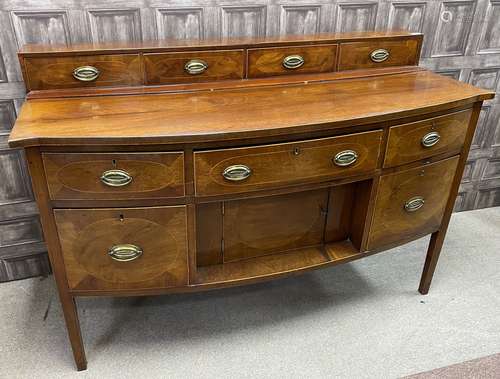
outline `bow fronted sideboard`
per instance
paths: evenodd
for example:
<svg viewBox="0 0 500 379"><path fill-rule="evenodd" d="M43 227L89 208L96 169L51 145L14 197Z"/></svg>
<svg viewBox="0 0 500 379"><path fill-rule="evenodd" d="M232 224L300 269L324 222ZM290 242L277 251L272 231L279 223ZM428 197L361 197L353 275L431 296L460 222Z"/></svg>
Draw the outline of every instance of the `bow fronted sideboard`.
<svg viewBox="0 0 500 379"><path fill-rule="evenodd" d="M352 261L431 234L419 291L426 295L441 250L482 102L494 94L417 67L423 35L393 32L375 32L291 37L205 41L158 41L149 43L58 46L26 46L19 54L28 94L8 143L25 149L49 253L78 370L87 368L75 302L77 296L137 296L201 290L247 284Z"/></svg>

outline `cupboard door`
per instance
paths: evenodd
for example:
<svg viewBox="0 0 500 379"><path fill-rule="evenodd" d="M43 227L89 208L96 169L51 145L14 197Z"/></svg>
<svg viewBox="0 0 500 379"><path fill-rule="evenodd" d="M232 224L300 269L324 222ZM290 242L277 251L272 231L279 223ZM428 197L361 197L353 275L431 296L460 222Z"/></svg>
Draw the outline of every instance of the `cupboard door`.
<svg viewBox="0 0 500 379"><path fill-rule="evenodd" d="M322 244L323 239L328 198L328 189L322 189L313 191L249 199L224 202L223 229L224 248L223 255L224 262L228 262L281 252L302 247Z"/></svg>
<svg viewBox="0 0 500 379"><path fill-rule="evenodd" d="M459 156L419 167L382 176L379 183L371 229L368 240L368 249L372 250L381 247L436 231L440 225L457 167Z"/></svg>

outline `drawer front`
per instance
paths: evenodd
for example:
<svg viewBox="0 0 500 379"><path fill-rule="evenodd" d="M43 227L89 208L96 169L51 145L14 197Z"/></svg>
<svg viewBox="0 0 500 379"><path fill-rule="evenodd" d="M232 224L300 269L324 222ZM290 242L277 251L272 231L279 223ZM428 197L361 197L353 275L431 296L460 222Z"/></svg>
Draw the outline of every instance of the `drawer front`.
<svg viewBox="0 0 500 379"><path fill-rule="evenodd" d="M242 79L244 76L244 54L243 50L228 50L226 51L210 51L190 52L168 53L158 53L144 54L146 85L154 85L180 83L214 81L228 79Z"/></svg>
<svg viewBox="0 0 500 379"><path fill-rule="evenodd" d="M54 209L55 218L70 290L118 290L175 287L187 285L187 248L186 211L185 206L167 207L100 209Z"/></svg>
<svg viewBox="0 0 500 379"><path fill-rule="evenodd" d="M248 50L248 77L253 78L302 73L320 73L334 71L335 67L336 57L337 45L317 45L315 46L303 46L276 48L261 48Z"/></svg>
<svg viewBox="0 0 500 379"><path fill-rule="evenodd" d="M195 183L197 196L217 195L280 187L279 186L321 181L368 172L376 168L379 154L382 135L382 131L373 131L362 133L308 141L253 147L196 152L194 156L195 166Z"/></svg>
<svg viewBox="0 0 500 379"><path fill-rule="evenodd" d="M366 68L371 68L408 65L418 65L419 40L415 39L406 39L395 41L378 41L362 42L342 43L340 47L339 70L350 70Z"/></svg>
<svg viewBox="0 0 500 379"><path fill-rule="evenodd" d="M46 153L42 155L50 197L54 200L62 200L83 199L87 200L116 199L139 199L177 197L184 197L184 161L182 152L172 152L170 153L90 153L86 154L74 153Z"/></svg>
<svg viewBox="0 0 500 379"><path fill-rule="evenodd" d="M371 250L404 240L420 234L434 232L439 228L455 174L459 157L457 156L445 160L404 171L382 176L378 188L372 224L368 240L368 249Z"/></svg>
<svg viewBox="0 0 500 379"><path fill-rule="evenodd" d="M467 132L472 110L466 110L460 112L407 124L390 127L389 133L387 149L385 158L384 167L394 166L403 164L432 156L437 154L460 149L464 143Z"/></svg>
<svg viewBox="0 0 500 379"><path fill-rule="evenodd" d="M136 54L115 55L100 55L65 57L31 58L25 58L24 63L27 83L30 90L62 89L84 87L121 86L128 86L142 84L142 75L140 57Z"/></svg>

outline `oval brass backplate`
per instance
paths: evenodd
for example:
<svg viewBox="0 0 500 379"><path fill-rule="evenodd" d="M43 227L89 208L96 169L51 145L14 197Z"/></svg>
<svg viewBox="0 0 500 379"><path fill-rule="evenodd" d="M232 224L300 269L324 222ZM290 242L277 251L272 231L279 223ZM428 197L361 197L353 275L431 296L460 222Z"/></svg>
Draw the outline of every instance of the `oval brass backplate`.
<svg viewBox="0 0 500 379"><path fill-rule="evenodd" d="M108 186L115 187L120 187L128 185L132 180L132 176L127 172L123 170L117 169L111 169L113 170L108 170L103 173L100 179L102 183Z"/></svg>
<svg viewBox="0 0 500 379"><path fill-rule="evenodd" d="M421 143L423 147L431 147L437 144L439 141L441 137L439 133L435 131L433 131L426 134L422 137Z"/></svg>
<svg viewBox="0 0 500 379"><path fill-rule="evenodd" d="M414 212L422 208L425 203L425 201L423 197L419 196L412 198L405 202L404 207L405 211L410 212Z"/></svg>
<svg viewBox="0 0 500 379"><path fill-rule="evenodd" d="M198 59L194 59L189 61L185 64L184 69L188 74L192 75L196 75L200 74L204 72L208 69L208 63L202 60Z"/></svg>
<svg viewBox="0 0 500 379"><path fill-rule="evenodd" d="M248 166L239 164L237 165L233 165L226 168L224 170L222 174L225 179L231 181L241 181L247 179L252 173L252 171Z"/></svg>
<svg viewBox="0 0 500 379"><path fill-rule="evenodd" d="M289 55L284 58L282 64L285 68L290 69L296 69L302 66L305 62L304 58L300 55Z"/></svg>
<svg viewBox="0 0 500 379"><path fill-rule="evenodd" d="M143 250L139 247L135 245L131 244L119 244L111 247L107 254L116 261L125 262L131 261L139 258L143 254Z"/></svg>
<svg viewBox="0 0 500 379"><path fill-rule="evenodd" d="M78 80L84 82L88 82L96 80L99 76L100 72L96 67L92 66L81 66L73 70L73 77Z"/></svg>
<svg viewBox="0 0 500 379"><path fill-rule="evenodd" d="M385 61L389 58L390 54L388 50L384 49L376 49L370 53L370 58L373 62L378 63L384 62Z"/></svg>
<svg viewBox="0 0 500 379"><path fill-rule="evenodd" d="M358 155L355 151L351 150L345 150L336 154L333 160L334 164L341 167L349 166L353 164L357 161L358 157Z"/></svg>

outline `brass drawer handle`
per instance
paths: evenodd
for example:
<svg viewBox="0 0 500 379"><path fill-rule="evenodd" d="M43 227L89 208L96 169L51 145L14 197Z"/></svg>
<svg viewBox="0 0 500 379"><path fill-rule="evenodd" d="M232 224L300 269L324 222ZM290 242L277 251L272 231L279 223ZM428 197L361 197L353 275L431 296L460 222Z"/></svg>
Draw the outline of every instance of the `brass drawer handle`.
<svg viewBox="0 0 500 379"><path fill-rule="evenodd" d="M352 165L353 164L357 161L358 157L358 155L355 151L351 150L345 150L336 154L333 160L335 165L343 167Z"/></svg>
<svg viewBox="0 0 500 379"><path fill-rule="evenodd" d="M73 77L78 80L84 82L88 82L96 80L99 76L100 72L96 67L92 66L81 66L73 70Z"/></svg>
<svg viewBox="0 0 500 379"><path fill-rule="evenodd" d="M385 61L389 58L390 54L388 50L384 49L376 49L370 53L370 58L373 62L378 63L384 62Z"/></svg>
<svg viewBox="0 0 500 379"><path fill-rule="evenodd" d="M418 196L412 198L405 202L404 207L405 211L410 212L414 212L418 210L424 206L425 201L423 197Z"/></svg>
<svg viewBox="0 0 500 379"><path fill-rule="evenodd" d="M108 255L113 259L117 261L124 262L131 261L139 258L143 254L143 250L139 247L135 245L131 244L120 244L112 246L108 252Z"/></svg>
<svg viewBox="0 0 500 379"><path fill-rule="evenodd" d="M189 61L185 64L184 69L188 74L193 75L197 75L202 73L208 69L208 63L202 60L198 59L194 59Z"/></svg>
<svg viewBox="0 0 500 379"><path fill-rule="evenodd" d="M130 174L123 170L116 169L112 169L104 172L100 178L102 182L106 185L113 187L120 187L128 185L132 181L132 177Z"/></svg>
<svg viewBox="0 0 500 379"><path fill-rule="evenodd" d="M222 174L224 178L230 181L241 181L247 179L252 173L252 171L248 166L239 164L237 165L233 165L226 168L224 170Z"/></svg>
<svg viewBox="0 0 500 379"><path fill-rule="evenodd" d="M421 143L423 146L424 147L431 147L437 144L439 141L441 137L439 133L435 131L433 131L426 134L422 137Z"/></svg>
<svg viewBox="0 0 500 379"><path fill-rule="evenodd" d="M286 69L296 69L302 66L305 62L304 58L302 56L298 55L289 55L284 58L282 64Z"/></svg>

